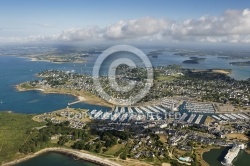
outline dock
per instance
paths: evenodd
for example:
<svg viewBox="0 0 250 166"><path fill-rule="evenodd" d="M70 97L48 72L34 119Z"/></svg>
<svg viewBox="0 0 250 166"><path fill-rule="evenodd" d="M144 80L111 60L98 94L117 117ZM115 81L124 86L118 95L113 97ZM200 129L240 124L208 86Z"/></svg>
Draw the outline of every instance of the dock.
<svg viewBox="0 0 250 166"><path fill-rule="evenodd" d="M78 100L80 101L76 101L74 102L68 103L68 106L82 102L83 101Z"/></svg>

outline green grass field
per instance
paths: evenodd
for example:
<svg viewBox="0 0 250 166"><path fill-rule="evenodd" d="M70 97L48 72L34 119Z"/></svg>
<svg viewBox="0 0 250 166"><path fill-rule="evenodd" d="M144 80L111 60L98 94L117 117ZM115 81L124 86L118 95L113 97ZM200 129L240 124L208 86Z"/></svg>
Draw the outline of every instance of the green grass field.
<svg viewBox="0 0 250 166"><path fill-rule="evenodd" d="M121 144L117 144L113 146L107 150L104 154L111 155L115 155L115 153L119 151L121 149L125 147L125 145Z"/></svg>
<svg viewBox="0 0 250 166"><path fill-rule="evenodd" d="M26 89L30 89L35 88L28 83L24 83L20 85L21 88Z"/></svg>
<svg viewBox="0 0 250 166"><path fill-rule="evenodd" d="M45 125L43 123L39 123L32 120L33 115L21 114L2 112L0 112L0 164L4 163L2 162L10 161L14 159L22 156L22 154L18 153L20 146L28 139L31 134L26 131L30 130L35 127L41 126Z"/></svg>

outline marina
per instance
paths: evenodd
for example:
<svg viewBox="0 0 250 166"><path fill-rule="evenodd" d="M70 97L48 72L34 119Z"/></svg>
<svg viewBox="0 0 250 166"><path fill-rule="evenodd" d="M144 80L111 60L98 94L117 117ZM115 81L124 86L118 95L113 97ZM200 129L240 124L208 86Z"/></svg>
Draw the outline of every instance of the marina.
<svg viewBox="0 0 250 166"><path fill-rule="evenodd" d="M125 114L122 114L121 118L119 120L120 122L124 122L127 118L128 117L128 113L123 113Z"/></svg>
<svg viewBox="0 0 250 166"><path fill-rule="evenodd" d="M93 110L89 113L92 115L96 113L97 111L98 110Z"/></svg>
<svg viewBox="0 0 250 166"><path fill-rule="evenodd" d="M204 115L199 115L195 122L195 124L199 124L203 116Z"/></svg>
<svg viewBox="0 0 250 166"><path fill-rule="evenodd" d="M184 113L179 120L179 122L182 121L184 121L188 115L187 113Z"/></svg>
<svg viewBox="0 0 250 166"><path fill-rule="evenodd" d="M119 118L120 114L121 113L114 113L111 118L111 121L115 121Z"/></svg>
<svg viewBox="0 0 250 166"><path fill-rule="evenodd" d="M219 114L218 116L222 119L228 121L230 119L222 114Z"/></svg>
<svg viewBox="0 0 250 166"><path fill-rule="evenodd" d="M174 115L173 112L169 111L169 109L164 107L163 105L147 105L145 106L138 106L134 107L132 106L126 107L122 106L124 107L115 106L113 110L109 111L93 110L88 113L93 119L109 120L112 121L118 122L141 121L156 121L167 120L170 116ZM171 119L179 123L180 122L185 122L191 124L197 124L195 125L203 124L207 116L211 116L214 120L220 123L232 121L230 122L234 122L240 120L245 120L245 121L249 120L249 115L242 113L207 113L207 111L202 111L198 112L192 111L188 111L184 109L185 110L179 111L181 112L175 111L175 113L180 113L177 119ZM208 106L211 108L213 107Z"/></svg>
<svg viewBox="0 0 250 166"><path fill-rule="evenodd" d="M166 108L171 111L176 111L177 109L178 102L167 98L164 98L161 103L161 105L165 108Z"/></svg>
<svg viewBox="0 0 250 166"><path fill-rule="evenodd" d="M130 114L128 120L128 122L133 121L135 120L135 116L132 114Z"/></svg>
<svg viewBox="0 0 250 166"><path fill-rule="evenodd" d="M101 110L97 112L94 116L95 119L99 118L103 113Z"/></svg>
<svg viewBox="0 0 250 166"><path fill-rule="evenodd" d="M131 107L128 107L128 112L129 114L133 114L133 109L132 111Z"/></svg>
<svg viewBox="0 0 250 166"><path fill-rule="evenodd" d="M188 112L201 113L215 113L215 110L213 104L209 103L205 103L189 102L185 102L184 105L184 110L185 108Z"/></svg>
<svg viewBox="0 0 250 166"><path fill-rule="evenodd" d="M192 123L192 122L196 116L196 114L191 114L188 120L187 119L187 123Z"/></svg>
<svg viewBox="0 0 250 166"><path fill-rule="evenodd" d="M111 112L105 112L103 115L102 119L105 120L110 119L112 114Z"/></svg>
<svg viewBox="0 0 250 166"><path fill-rule="evenodd" d="M245 114L241 113L242 114L230 113L232 114L226 113L225 114L221 113L223 114L218 114L212 115L212 118L218 121L233 121L242 120L246 121L249 120L249 116Z"/></svg>
<svg viewBox="0 0 250 166"><path fill-rule="evenodd" d="M214 119L219 121L220 120L222 119L218 117L219 116L213 115L212 116Z"/></svg>

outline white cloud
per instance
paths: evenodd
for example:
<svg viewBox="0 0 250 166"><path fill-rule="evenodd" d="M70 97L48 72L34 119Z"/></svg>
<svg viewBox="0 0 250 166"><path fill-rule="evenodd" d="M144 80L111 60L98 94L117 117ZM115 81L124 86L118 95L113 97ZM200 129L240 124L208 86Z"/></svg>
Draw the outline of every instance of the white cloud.
<svg viewBox="0 0 250 166"><path fill-rule="evenodd" d="M91 28L85 28L79 29L81 28L75 28L69 29L64 31L59 35L58 40L65 41L79 41L92 40L96 40L101 38L101 31L98 27L95 27Z"/></svg>
<svg viewBox="0 0 250 166"><path fill-rule="evenodd" d="M210 42L214 43L218 42L245 43L250 43L250 9L245 9L243 10L227 10L219 16L203 16L198 19L187 19L183 21L164 19L159 19L148 17L139 19L129 20L122 20L102 28L98 27L84 28L75 28L64 30L61 34L52 36L44 37L39 35L35 36L28 37L22 40L14 37L8 39L11 41L56 41L83 41L87 42L104 41L112 41L116 40L123 41L155 41L153 40L162 41L187 41ZM8 40L7 38L3 40Z"/></svg>
<svg viewBox="0 0 250 166"><path fill-rule="evenodd" d="M186 20L182 22L176 22L173 27L171 31L165 35L171 36L175 39L179 40L187 38L191 38L202 41L215 42L244 42L248 41L250 33L250 10L248 9L239 11L237 10L229 10L225 11L222 15L218 17L206 16L202 17L199 19L194 19Z"/></svg>
<svg viewBox="0 0 250 166"><path fill-rule="evenodd" d="M120 21L118 23L111 25L107 26L105 30L104 37L111 39L131 39L143 37L147 37L151 36L152 37L156 35L160 34L167 30L171 24L170 24L168 20L161 19L157 19L146 17L148 18L143 18L138 20Z"/></svg>

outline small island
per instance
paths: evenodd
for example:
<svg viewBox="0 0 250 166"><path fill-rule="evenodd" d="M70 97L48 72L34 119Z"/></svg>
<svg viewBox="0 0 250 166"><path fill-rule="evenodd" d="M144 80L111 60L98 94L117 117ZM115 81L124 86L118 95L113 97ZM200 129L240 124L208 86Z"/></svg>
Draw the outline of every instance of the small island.
<svg viewBox="0 0 250 166"><path fill-rule="evenodd" d="M86 58L83 56L58 56L50 55L52 56L44 55L34 55L36 56L31 55L33 56L28 56L31 60L32 61L44 61L54 63L83 63L87 61L82 58Z"/></svg>
<svg viewBox="0 0 250 166"><path fill-rule="evenodd" d="M190 60L187 60L183 61L183 63L188 64L199 64L200 61L204 61L206 58L192 57L190 57Z"/></svg>
<svg viewBox="0 0 250 166"><path fill-rule="evenodd" d="M206 60L206 58L194 57L190 57L190 59L199 61Z"/></svg>
<svg viewBox="0 0 250 166"><path fill-rule="evenodd" d="M219 56L216 58L227 60L246 60L250 58L250 57L246 55L240 56L232 55L230 56Z"/></svg>
<svg viewBox="0 0 250 166"><path fill-rule="evenodd" d="M44 61L54 63L84 63L88 57L90 57L96 54L100 54L100 51L94 50L81 50L83 49L77 50L73 50L69 48L61 48L59 49L51 49L48 51L47 52L39 51L37 53L29 54L25 54L24 56L31 59L31 61Z"/></svg>
<svg viewBox="0 0 250 166"><path fill-rule="evenodd" d="M188 64L198 64L200 63L196 60L186 60L184 61L183 62L183 63Z"/></svg>
<svg viewBox="0 0 250 166"><path fill-rule="evenodd" d="M250 61L247 61L243 62L230 62L231 65L242 66L250 66Z"/></svg>

